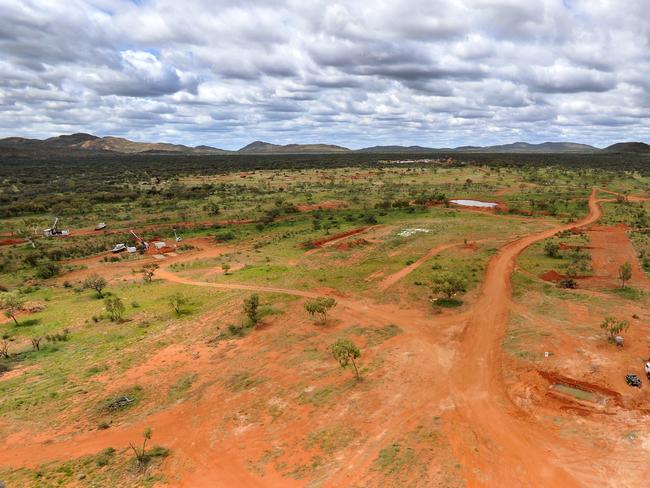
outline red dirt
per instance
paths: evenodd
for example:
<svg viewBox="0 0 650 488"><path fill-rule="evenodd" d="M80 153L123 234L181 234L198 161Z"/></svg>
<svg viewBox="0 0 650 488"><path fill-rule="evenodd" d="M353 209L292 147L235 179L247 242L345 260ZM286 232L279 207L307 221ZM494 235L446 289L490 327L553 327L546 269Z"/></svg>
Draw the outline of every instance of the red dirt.
<svg viewBox="0 0 650 488"><path fill-rule="evenodd" d="M539 276L543 280L551 282L558 282L564 279L566 277L565 276L559 273L554 270L550 270Z"/></svg>
<svg viewBox="0 0 650 488"><path fill-rule="evenodd" d="M361 238L362 239L358 239L348 242L344 242L337 245L336 244L336 249L339 250L345 251L350 249L367 246L367 245L371 243L365 239Z"/></svg>
<svg viewBox="0 0 650 488"><path fill-rule="evenodd" d="M623 406L623 400L621 394L608 388L603 387L599 385L578 380L562 375L558 373L538 370L539 375L543 378L550 384L561 384L573 387L582 390L606 396L610 398L618 406Z"/></svg>
<svg viewBox="0 0 650 488"><path fill-rule="evenodd" d="M12 238L8 238L10 239L6 239L0 240L0 246L19 244L27 242L26 240L22 239Z"/></svg>
<svg viewBox="0 0 650 488"><path fill-rule="evenodd" d="M348 231L332 235L312 242L313 245L317 247L322 247L327 244L331 245L339 241L348 237L362 233L369 229L369 227L361 227Z"/></svg>
<svg viewBox="0 0 650 488"><path fill-rule="evenodd" d="M509 397L503 377L504 358L501 349L511 307L511 278L517 256L530 245L563 231L592 224L602 215L593 190L589 202L589 215L576 224L560 226L511 241L490 259L478 297L469 312L433 318L412 310L373 304L368 300L343 297L333 315L339 320L376 326L396 323L406 332L389 341L395 352L384 350L393 367L381 369L382 388L356 393L328 409L327 416L362 430L366 443L359 448L353 446L342 455L343 465L322 483L326 486L382 486L373 476L372 462L386 443L395 441L430 417L439 414L461 467L453 476L464 475L468 486L592 486L606 479L597 445L561 437L539 419L528 415ZM243 405L215 383L195 398L126 425L99 432L80 433L69 438L52 438L50 442L33 442L22 445L3 443L0 466L33 466L51 459L69 459L96 452L109 445L121 448L140 435L144 425L153 427L157 442L172 448L172 457L164 464L167 476L174 486L190 487L215 486L303 486L308 482L283 477L273 469L266 469L262 478L247 468L245 459L265 454L274 445L293 446L292 461L303 463L308 457L300 441L324 416L310 414L307 406L294 403L283 427L258 427L244 420L227 429L219 424L220 412ZM292 372L283 368L279 357L255 355L266 350L272 328L263 328L234 347L239 353L249 350L259 369L262 360L265 375L277 382L279 392L294 380ZM162 267L156 277L195 286L287 294L311 298L322 295L326 290L308 291L250 285L198 282L177 275ZM222 366L241 361L241 357L221 347ZM170 348L171 363L188 362L184 352ZM391 276L389 286L414 270L408 267ZM213 364L198 362L200 377L214 370ZM264 398L264 390L250 393L249 400ZM155 355L149 364L162 365L162 357ZM435 248L417 261L423 262L440 248ZM139 373L149 372L149 366L141 366Z"/></svg>
<svg viewBox="0 0 650 488"><path fill-rule="evenodd" d="M457 454L471 470L467 472L469 486L579 486L578 481L564 469L562 461L551 455L550 449L558 440L546 430L533 423L524 421L516 415L516 407L511 402L501 378L501 361L500 346L506 331L511 293L511 277L517 256L525 249L536 242L550 237L563 230L589 225L599 219L602 213L597 203L595 189L589 199L589 215L577 224L563 226L533 234L513 241L503 247L489 262L479 296L461 338L458 358L450 378L450 388L456 409L452 415L458 428L452 433ZM467 438L472 439L472 445L467 445Z"/></svg>
<svg viewBox="0 0 650 488"><path fill-rule="evenodd" d="M628 229L624 224L610 226L595 226L587 231L590 241L590 247L594 276L583 279L586 285L597 287L608 287L612 288L620 285L618 278L618 268L627 261L632 265L632 277L628 284L633 286L650 287L650 282L642 269L638 260L636 251L630 241L627 233Z"/></svg>
<svg viewBox="0 0 650 488"><path fill-rule="evenodd" d="M343 201L335 200L329 200L314 204L301 204L296 206L297 210L301 212L307 212L317 210L321 210L336 209L347 205L347 202Z"/></svg>
<svg viewBox="0 0 650 488"><path fill-rule="evenodd" d="M563 243L559 243L559 247L562 251L563 250L584 249L585 250L593 249L593 246L579 245L570 245Z"/></svg>
<svg viewBox="0 0 650 488"><path fill-rule="evenodd" d="M392 274L384 278L378 285L379 290L384 290L401 280L414 271L423 264L437 254L445 250L463 244L455 244L445 244L437 246L428 251L426 254L411 264Z"/></svg>

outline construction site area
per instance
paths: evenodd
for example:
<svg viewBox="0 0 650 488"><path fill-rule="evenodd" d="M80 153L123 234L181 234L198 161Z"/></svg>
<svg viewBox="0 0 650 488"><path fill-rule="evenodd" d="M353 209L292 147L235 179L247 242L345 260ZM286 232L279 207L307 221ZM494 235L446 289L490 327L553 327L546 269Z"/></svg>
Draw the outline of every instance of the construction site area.
<svg viewBox="0 0 650 488"><path fill-rule="evenodd" d="M5 315L0 326L0 480L6 486L143 486L386 487L645 486L650 467L650 280L650 175L593 168L489 166L441 160L434 164L402 159L375 165L254 169L182 170L166 178L144 171L124 184L120 199L92 193L53 194L40 211L5 211L0 221L0 305ZM31 202L29 179L14 182Z"/></svg>

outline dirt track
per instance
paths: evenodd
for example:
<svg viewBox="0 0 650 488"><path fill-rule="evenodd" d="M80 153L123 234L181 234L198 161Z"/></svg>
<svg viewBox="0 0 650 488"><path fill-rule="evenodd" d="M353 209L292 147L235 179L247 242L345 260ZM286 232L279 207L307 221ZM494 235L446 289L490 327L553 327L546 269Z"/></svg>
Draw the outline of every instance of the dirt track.
<svg viewBox="0 0 650 488"><path fill-rule="evenodd" d="M548 238L560 231L588 225L598 220L602 214L597 202L595 189L590 196L588 216L576 223L530 235L507 244L489 263L479 297L462 336L458 360L455 367L450 387L456 408L456 414L478 443L476 451L457 444L457 452L464 460L466 465L478 468L468 471L470 486L572 486L580 484L560 467L561 463L553 459L550 449L556 440L542 429L537 429L529 422L521 422L505 390L501 377L501 342L506 330L511 294L511 277L517 256L529 246L540 240Z"/></svg>
<svg viewBox="0 0 650 488"><path fill-rule="evenodd" d="M427 368L425 382L437 386L412 391L418 398L405 395L404 402L390 407L403 409L405 413L394 412L382 427L397 434L412 413L414 402L441 402L447 400L453 405L444 415L451 421L449 433L456 456L461 460L469 486L579 486L583 484L562 468L561 452L566 446L554 435L524 416L509 399L503 382L501 341L505 333L511 304L511 277L517 256L530 245L564 230L589 225L601 217L595 190L590 195L588 216L576 223L547 230L518 239L505 245L489 262L477 301L469 313L435 320L441 324L454 321L465 326L456 343L444 344L445 348L455 349L449 371ZM169 444L182 455L191 460L192 472L185 471L182 458L173 461L170 475L183 476L176 486L290 486L303 484L269 473L262 479L248 472L246 468L223 452L217 455L210 449L204 450L200 446L211 444L204 429L208 420L201 417L218 408L219 397L207 395L194 402L185 402L137 423L105 432L84 433L69 439L51 443L20 446L2 445L5 455L0 461L0 466L33 466L40 462L63 456L67 458L95 452L108 445L123 446L141 431L144 425L152 426L159 435L158 441ZM407 329L429 348L430 354L439 354L438 337L431 333L427 323L407 314L348 298L337 298L340 305L356 314L372 318L377 324L394 323ZM221 284L195 281L180 277L164 268L158 272L158 277L184 284L217 288L288 294L308 298L324 294L316 292L241 284ZM327 482L328 486L347 485L362 479L362 471L367 468L363 461L350 458L349 463L352 473L343 478L335 477ZM406 267L396 279L409 271ZM441 373L445 379L440 384Z"/></svg>

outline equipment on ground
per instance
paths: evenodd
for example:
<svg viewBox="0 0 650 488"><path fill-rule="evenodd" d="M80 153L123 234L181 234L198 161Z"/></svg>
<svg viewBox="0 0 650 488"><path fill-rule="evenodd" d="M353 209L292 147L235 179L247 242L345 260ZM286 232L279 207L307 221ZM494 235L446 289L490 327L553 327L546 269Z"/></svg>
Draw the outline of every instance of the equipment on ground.
<svg viewBox="0 0 650 488"><path fill-rule="evenodd" d="M617 347L623 347L624 343L624 339L622 336L618 335L614 337L614 341Z"/></svg>
<svg viewBox="0 0 650 488"><path fill-rule="evenodd" d="M181 242L182 240L182 236L178 235L175 229L173 229L174 234L175 238L175 242Z"/></svg>
<svg viewBox="0 0 650 488"><path fill-rule="evenodd" d="M119 253L127 249L127 247L124 243L120 243L115 245L111 252L115 253Z"/></svg>
<svg viewBox="0 0 650 488"><path fill-rule="evenodd" d="M53 224L51 228L44 229L43 232L44 236L47 237L65 236L69 235L69 230L59 229L58 226L59 219L60 218L56 217Z"/></svg>
<svg viewBox="0 0 650 488"><path fill-rule="evenodd" d="M95 231L106 229L107 225L106 223L102 222L103 223L98 223L94 230L97 230Z"/></svg>
<svg viewBox="0 0 650 488"><path fill-rule="evenodd" d="M146 251L149 247L149 243L145 241L140 237L132 230L130 230L130 232L134 237L136 241L136 246L142 246Z"/></svg>
<svg viewBox="0 0 650 488"><path fill-rule="evenodd" d="M634 387L641 388L641 380L637 375L633 374L627 374L626 377L626 383L630 386Z"/></svg>

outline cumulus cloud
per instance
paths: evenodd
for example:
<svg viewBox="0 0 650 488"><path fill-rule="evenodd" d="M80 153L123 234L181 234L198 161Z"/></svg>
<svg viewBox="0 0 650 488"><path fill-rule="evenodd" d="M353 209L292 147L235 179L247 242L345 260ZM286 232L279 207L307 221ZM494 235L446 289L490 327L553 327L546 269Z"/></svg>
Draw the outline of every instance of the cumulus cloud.
<svg viewBox="0 0 650 488"><path fill-rule="evenodd" d="M257 138L279 143L302 142L328 142L357 147L373 144L416 144L434 146L501 143L521 139L537 142L548 139L572 139L602 146L619 139L647 139L650 128L650 25L643 0L622 3L613 0L379 0L373 2L273 0L234 2L223 0L70 0L65 2L0 0L0 136L19 135L39 137L80 130L106 135L237 148Z"/></svg>

